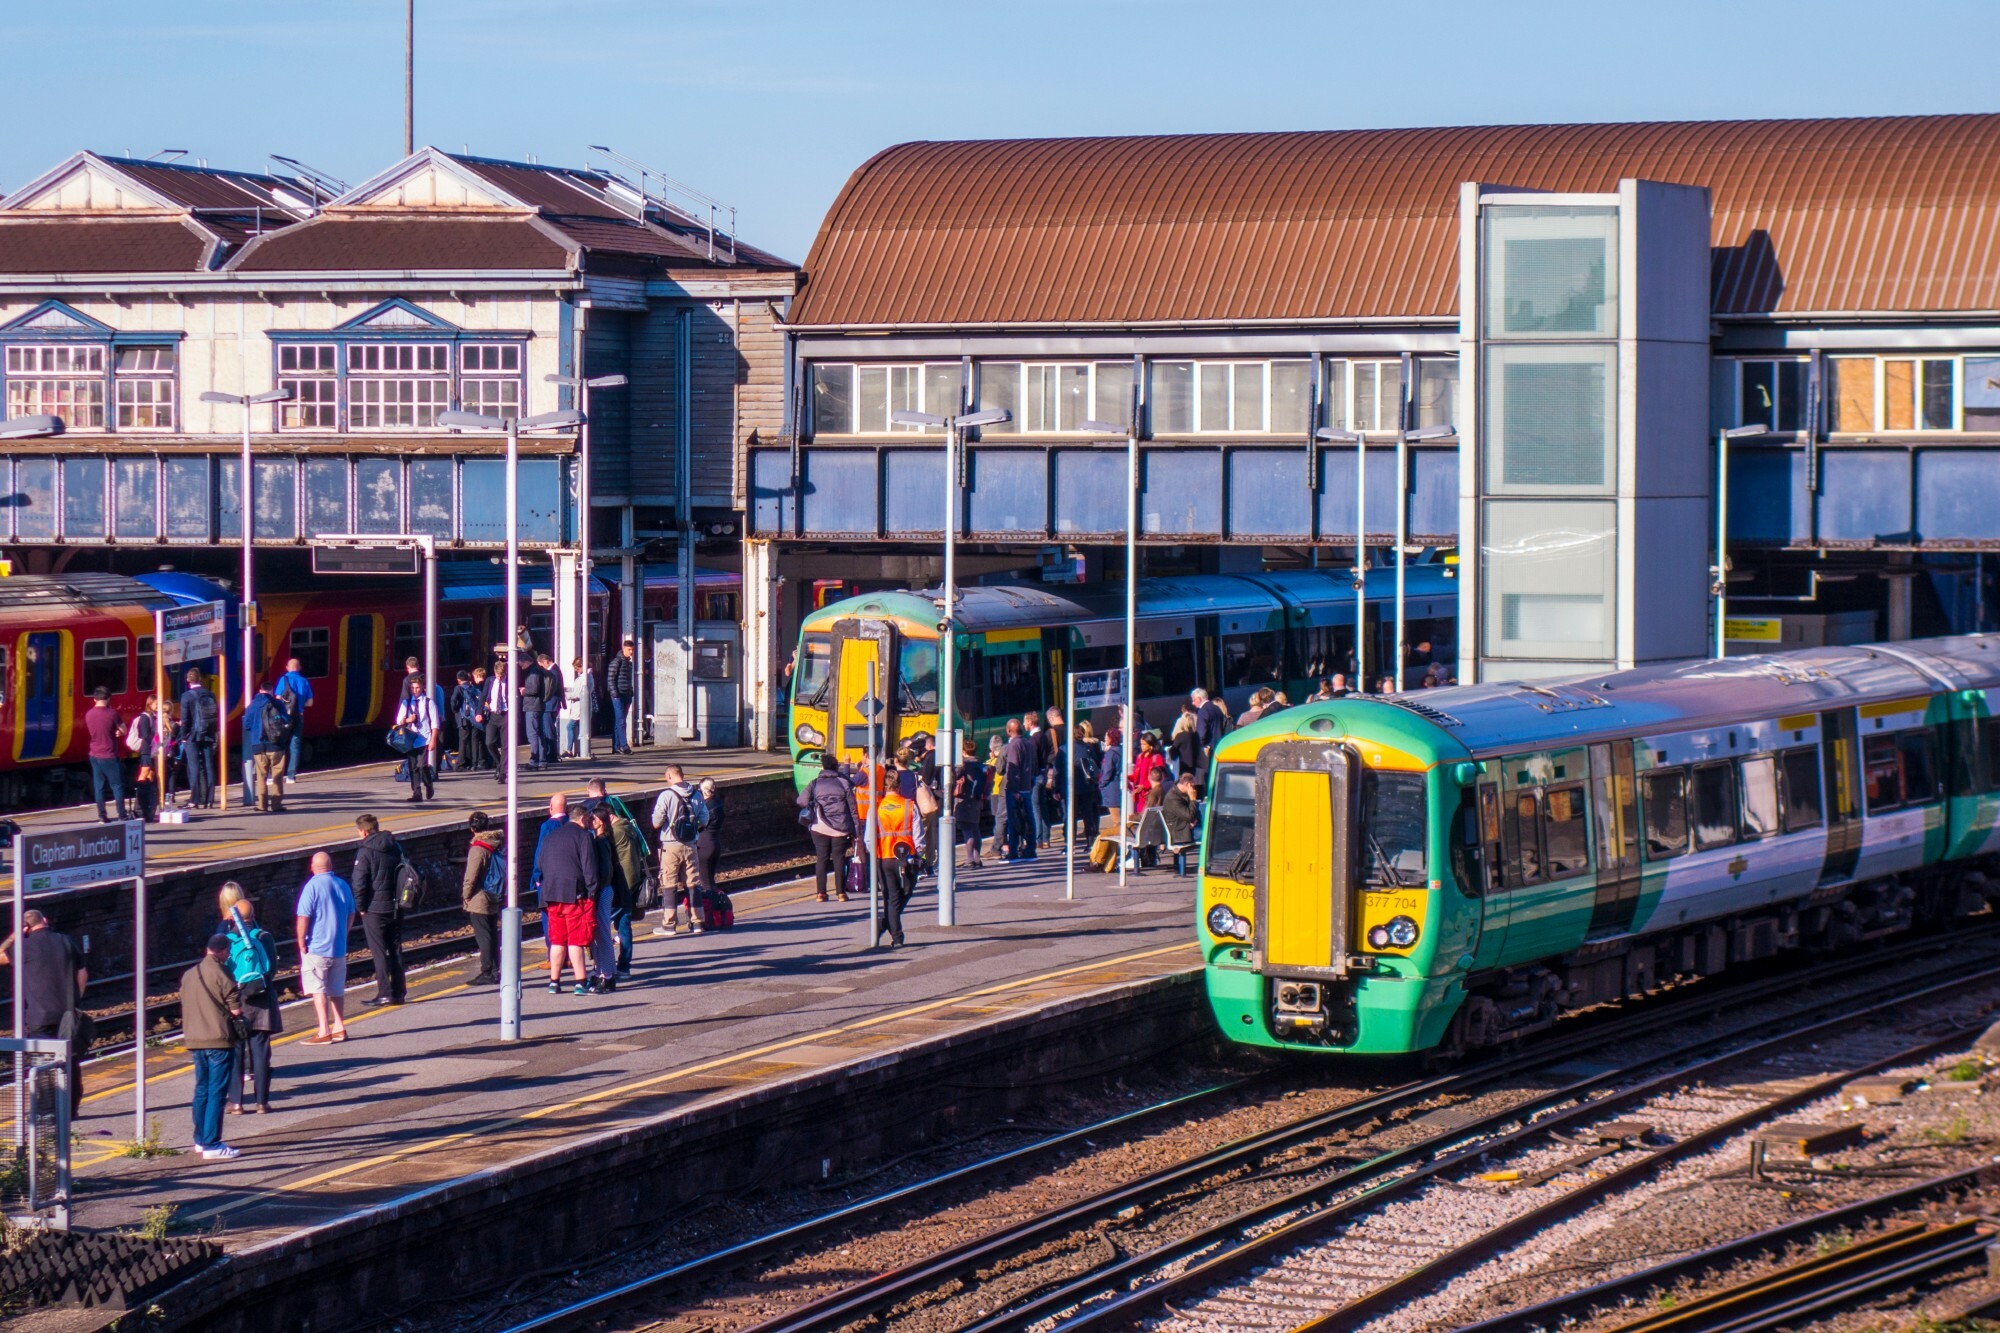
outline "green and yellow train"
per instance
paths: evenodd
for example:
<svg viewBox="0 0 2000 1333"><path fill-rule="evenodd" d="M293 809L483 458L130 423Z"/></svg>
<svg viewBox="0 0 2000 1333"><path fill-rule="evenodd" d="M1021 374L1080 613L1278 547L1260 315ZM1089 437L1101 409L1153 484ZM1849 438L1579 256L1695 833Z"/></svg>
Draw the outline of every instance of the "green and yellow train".
<svg viewBox="0 0 2000 1333"><path fill-rule="evenodd" d="M1701 662L1568 679L1473 686L1296 707L1226 736L1214 755L1196 922L1212 1009L1225 1035L1244 1044L1328 1053L1387 1053L1486 1046L1550 1026L1561 1013L1794 949L1829 951L1981 910L2000 892L2000 636L1969 636Z"/></svg>

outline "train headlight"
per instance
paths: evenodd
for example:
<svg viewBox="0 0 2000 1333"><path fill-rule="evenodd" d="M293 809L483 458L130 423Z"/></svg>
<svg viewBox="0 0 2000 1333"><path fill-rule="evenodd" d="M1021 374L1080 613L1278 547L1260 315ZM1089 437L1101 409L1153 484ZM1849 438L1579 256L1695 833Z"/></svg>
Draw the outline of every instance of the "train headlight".
<svg viewBox="0 0 2000 1333"><path fill-rule="evenodd" d="M1417 941L1421 931L1414 920L1406 916L1397 916L1390 921L1386 928L1389 944L1398 949L1410 949Z"/></svg>
<svg viewBox="0 0 2000 1333"><path fill-rule="evenodd" d="M1220 938L1230 938L1245 941L1251 938L1251 922L1233 911L1228 905L1218 903L1207 912L1206 923L1211 933Z"/></svg>
<svg viewBox="0 0 2000 1333"><path fill-rule="evenodd" d="M814 748L824 746L826 738L820 731L808 724L800 724L795 731L795 738L803 746Z"/></svg>

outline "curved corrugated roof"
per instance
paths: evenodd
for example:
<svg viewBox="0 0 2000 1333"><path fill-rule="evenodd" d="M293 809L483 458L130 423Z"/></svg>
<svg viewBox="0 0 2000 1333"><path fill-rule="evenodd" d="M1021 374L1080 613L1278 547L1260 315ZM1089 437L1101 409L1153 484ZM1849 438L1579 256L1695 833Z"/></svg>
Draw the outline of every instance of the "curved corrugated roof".
<svg viewBox="0 0 2000 1333"><path fill-rule="evenodd" d="M1605 192L1627 177L1706 186L1712 191L1715 311L1719 314L1821 311L1963 311L2000 309L2000 114L1880 118L1603 124L912 143L882 151L855 172L826 216L806 262L807 279L791 315L794 324L887 326L1188 322L1451 316L1457 307L1457 186L1467 181L1559 191Z"/></svg>

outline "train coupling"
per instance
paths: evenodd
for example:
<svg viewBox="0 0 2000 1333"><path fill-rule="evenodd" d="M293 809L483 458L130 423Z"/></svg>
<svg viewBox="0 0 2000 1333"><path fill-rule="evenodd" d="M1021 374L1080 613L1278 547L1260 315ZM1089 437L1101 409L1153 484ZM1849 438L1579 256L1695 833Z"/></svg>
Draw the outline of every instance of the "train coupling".
<svg viewBox="0 0 2000 1333"><path fill-rule="evenodd" d="M1274 1034L1282 1040L1343 1044L1354 1040L1352 1003L1340 1003L1345 997L1336 997L1328 985L1317 981L1277 978L1271 981L1270 1023Z"/></svg>

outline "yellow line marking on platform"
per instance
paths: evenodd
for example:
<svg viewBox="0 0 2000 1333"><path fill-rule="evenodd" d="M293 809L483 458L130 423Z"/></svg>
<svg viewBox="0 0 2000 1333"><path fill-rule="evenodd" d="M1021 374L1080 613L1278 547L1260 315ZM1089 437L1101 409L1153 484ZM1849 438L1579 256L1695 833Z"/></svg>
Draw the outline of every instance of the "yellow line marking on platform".
<svg viewBox="0 0 2000 1333"><path fill-rule="evenodd" d="M1055 979L1199 948L1195 940L1089 962L916 1005L658 1074L638 1081L495 1119L467 1130L431 1139L262 1191L185 1216L187 1224L217 1217L278 1194L303 1190L424 1153L489 1136L503 1130L523 1128L554 1115L612 1099L626 1097L665 1084L820 1041L836 1035L864 1030L980 998L999 994Z"/></svg>

